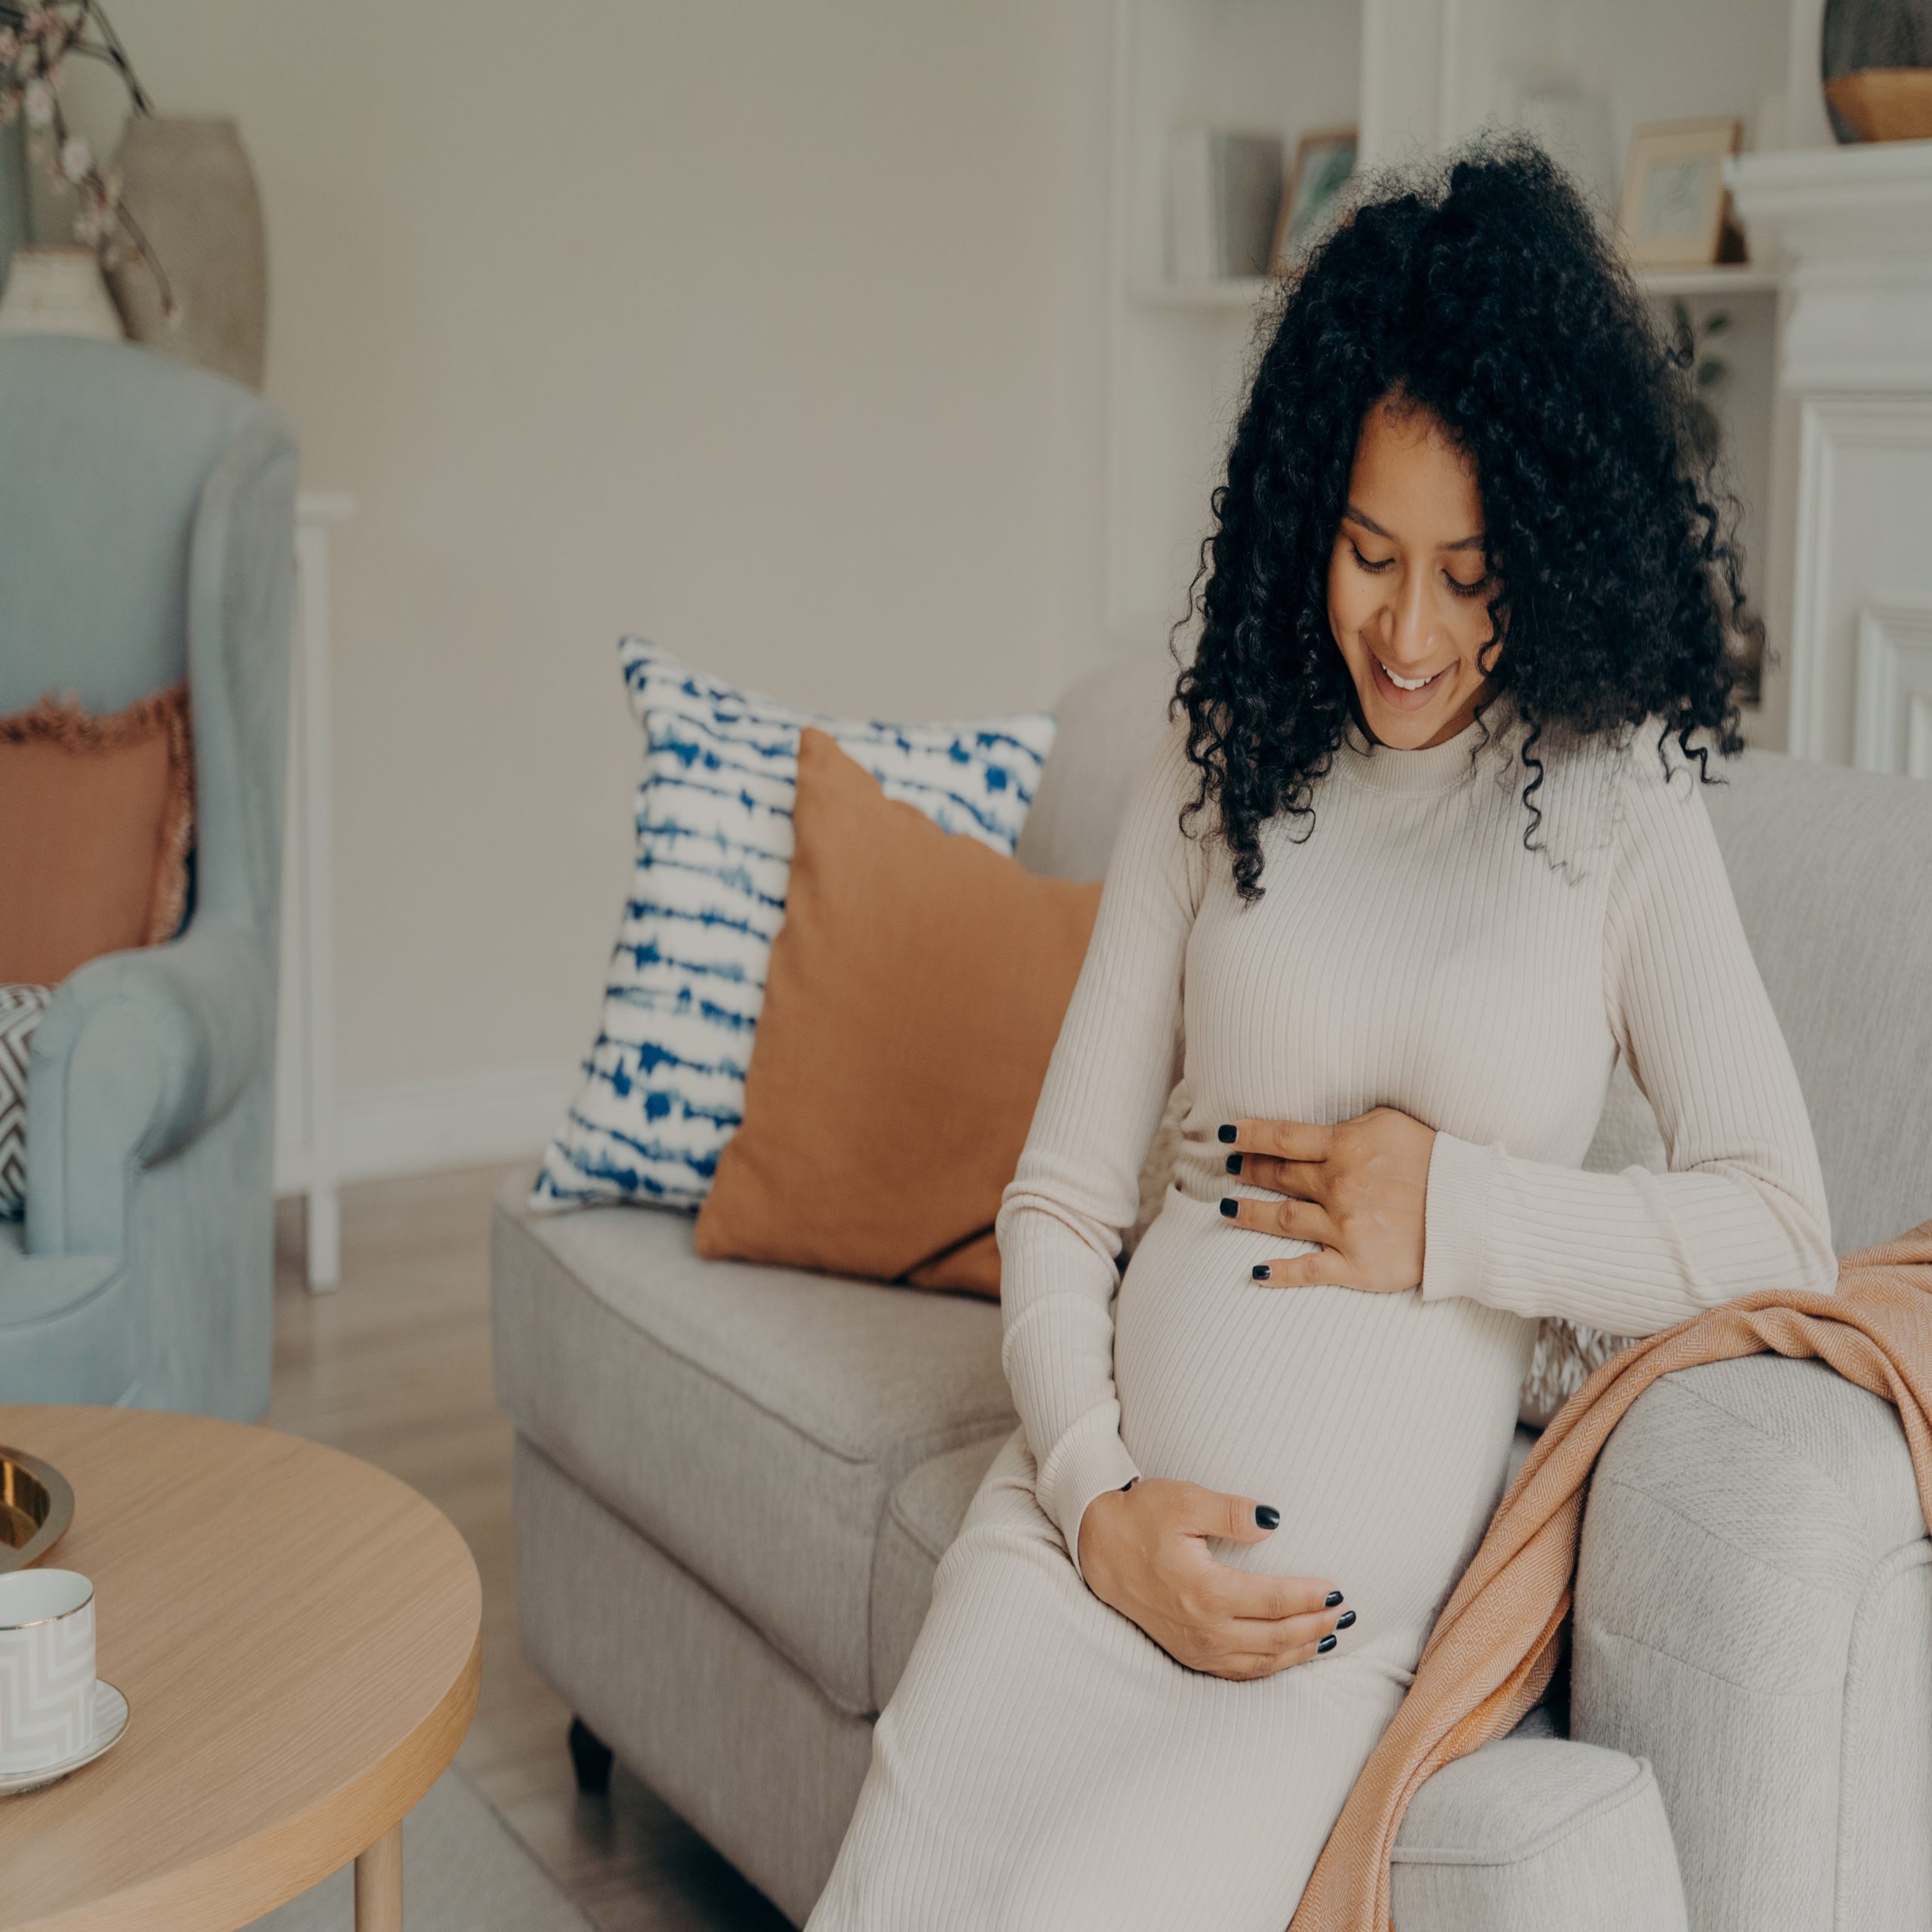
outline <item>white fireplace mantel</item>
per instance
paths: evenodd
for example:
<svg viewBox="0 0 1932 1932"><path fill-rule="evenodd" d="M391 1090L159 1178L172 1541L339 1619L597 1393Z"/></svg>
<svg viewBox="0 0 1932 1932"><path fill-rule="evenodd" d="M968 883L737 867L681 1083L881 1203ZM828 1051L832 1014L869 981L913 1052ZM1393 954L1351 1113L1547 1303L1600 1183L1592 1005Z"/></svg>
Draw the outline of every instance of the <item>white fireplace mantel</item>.
<svg viewBox="0 0 1932 1932"><path fill-rule="evenodd" d="M1932 626L1932 141L1758 153L1729 164L1735 207L1750 233L1752 259L1780 261L1785 275L1779 383L1786 403L1790 460L1778 467L1795 478L1789 505L1789 749L1798 755L1925 776L1923 734L1891 729L1880 710L1899 701L1896 678L1881 691L1874 685L1873 613L1880 613L1887 634L1923 617Z"/></svg>
<svg viewBox="0 0 1932 1932"><path fill-rule="evenodd" d="M1770 151L1741 156L1727 164L1737 211L1752 231L1753 260L1763 259L1765 242L1802 263L1820 258L1932 251L1932 140Z"/></svg>

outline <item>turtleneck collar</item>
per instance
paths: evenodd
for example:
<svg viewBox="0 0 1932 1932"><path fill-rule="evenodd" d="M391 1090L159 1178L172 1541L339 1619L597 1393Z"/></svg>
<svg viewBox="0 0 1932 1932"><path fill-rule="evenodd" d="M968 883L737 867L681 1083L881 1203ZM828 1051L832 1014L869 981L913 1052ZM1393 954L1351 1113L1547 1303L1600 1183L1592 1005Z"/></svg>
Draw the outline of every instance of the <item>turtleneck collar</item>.
<svg viewBox="0 0 1932 1932"><path fill-rule="evenodd" d="M1415 749L1403 749L1373 743L1352 717L1335 754L1333 772L1349 782L1390 792L1424 792L1447 789L1467 778L1472 772L1471 752L1487 737L1490 755L1495 756L1515 716L1506 693L1490 703L1481 718L1473 721L1454 737L1437 745Z"/></svg>

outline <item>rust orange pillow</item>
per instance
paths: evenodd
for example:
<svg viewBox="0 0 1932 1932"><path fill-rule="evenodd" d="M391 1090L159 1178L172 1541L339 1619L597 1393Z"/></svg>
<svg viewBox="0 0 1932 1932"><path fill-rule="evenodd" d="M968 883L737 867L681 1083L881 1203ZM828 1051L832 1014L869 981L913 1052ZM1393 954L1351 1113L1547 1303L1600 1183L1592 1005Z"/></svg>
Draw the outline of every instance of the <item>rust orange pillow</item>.
<svg viewBox="0 0 1932 1932"><path fill-rule="evenodd" d="M1004 1187L1011 1179L1090 937L1102 888L1039 877L968 835L944 833L913 806L886 798L875 780L820 731L801 731L789 883L746 1075L744 1118L724 1147L694 1231L697 1252L997 1297L1000 1263L992 1228Z"/></svg>
<svg viewBox="0 0 1932 1932"><path fill-rule="evenodd" d="M0 719L0 982L55 985L90 958L168 939L177 929L185 906L193 797L187 688L180 684L107 716L91 717L72 699L44 698L29 711Z"/></svg>

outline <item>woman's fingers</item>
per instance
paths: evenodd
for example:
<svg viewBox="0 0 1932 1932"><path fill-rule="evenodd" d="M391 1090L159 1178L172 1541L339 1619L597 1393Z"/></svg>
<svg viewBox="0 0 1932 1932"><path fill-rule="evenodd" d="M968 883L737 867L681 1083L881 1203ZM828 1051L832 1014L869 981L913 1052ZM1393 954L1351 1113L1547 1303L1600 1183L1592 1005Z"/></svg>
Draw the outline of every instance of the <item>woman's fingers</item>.
<svg viewBox="0 0 1932 1932"><path fill-rule="evenodd" d="M1183 1481L1174 1485L1180 1527L1185 1533L1246 1543L1263 1541L1278 1524L1281 1518L1277 1507L1250 1497L1214 1491L1203 1485Z"/></svg>
<svg viewBox="0 0 1932 1932"><path fill-rule="evenodd" d="M1232 1195L1223 1198L1220 1211L1238 1227L1288 1238L1315 1241L1327 1246L1340 1245L1340 1230L1324 1207L1315 1201L1288 1198L1271 1201Z"/></svg>
<svg viewBox="0 0 1932 1932"><path fill-rule="evenodd" d="M1253 1185L1312 1201L1321 1199L1324 1178L1327 1171L1324 1164L1314 1161L1289 1160L1264 1155L1237 1153L1229 1156L1226 1170Z"/></svg>
<svg viewBox="0 0 1932 1932"><path fill-rule="evenodd" d="M1318 1647L1321 1641L1333 1633L1353 1627L1357 1620L1352 1608L1324 1609L1273 1620L1236 1618L1229 1627L1230 1640L1241 1650L1271 1651L1276 1654Z"/></svg>
<svg viewBox="0 0 1932 1932"><path fill-rule="evenodd" d="M1318 1161L1327 1157L1335 1131L1333 1127L1294 1121L1241 1118L1218 1127L1219 1142L1234 1151L1265 1155L1291 1160Z"/></svg>
<svg viewBox="0 0 1932 1932"><path fill-rule="evenodd" d="M1331 1629L1275 1644L1266 1639L1256 1640L1256 1646L1230 1652L1211 1663L1196 1666L1217 1675L1235 1678L1256 1678L1325 1656L1334 1650L1339 1639ZM1244 1633L1237 1640L1245 1646L1251 1641Z"/></svg>
<svg viewBox="0 0 1932 1932"><path fill-rule="evenodd" d="M1123 1532L1117 1518L1132 1506L1143 1513L1145 1523L1103 1565L1083 1529L1082 1554L1094 1592L1134 1621L1176 1660L1193 1669L1226 1677L1262 1676L1335 1648L1337 1632L1355 1621L1341 1590L1327 1578L1261 1574L1222 1561L1209 1546L1219 1539L1250 1544L1262 1542L1281 1524L1280 1512L1266 1502L1187 1481L1149 1477L1136 1484L1102 1527L1117 1545Z"/></svg>
<svg viewBox="0 0 1932 1932"><path fill-rule="evenodd" d="M1366 1285L1358 1280L1343 1255L1337 1251L1325 1247L1317 1251L1266 1260L1251 1266L1251 1277L1257 1284L1271 1287L1331 1286L1356 1288Z"/></svg>
<svg viewBox="0 0 1932 1932"><path fill-rule="evenodd" d="M1225 1565L1223 1607L1236 1623L1275 1625L1298 1616L1321 1614L1339 1615L1346 1601L1343 1592L1326 1579L1275 1577Z"/></svg>

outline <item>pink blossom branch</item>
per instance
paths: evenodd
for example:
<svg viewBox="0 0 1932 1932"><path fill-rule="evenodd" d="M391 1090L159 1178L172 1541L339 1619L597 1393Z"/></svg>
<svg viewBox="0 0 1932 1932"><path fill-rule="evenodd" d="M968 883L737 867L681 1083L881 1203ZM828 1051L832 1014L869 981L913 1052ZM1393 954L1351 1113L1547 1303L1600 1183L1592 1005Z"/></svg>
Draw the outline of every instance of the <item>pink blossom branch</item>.
<svg viewBox="0 0 1932 1932"><path fill-rule="evenodd" d="M122 77L135 112L152 114L152 106L138 85L117 36L97 0L40 0L26 6L0 0L0 126L9 125L24 112L29 124L29 152L53 179L73 188L82 199L74 232L94 248L104 268L113 266L122 253L117 229L155 282L164 318L172 320L179 312L171 285L144 229L121 202L118 169L103 171L85 140L72 134L55 88L61 62L69 52L112 63ZM91 25L103 36L98 43L86 38Z"/></svg>

